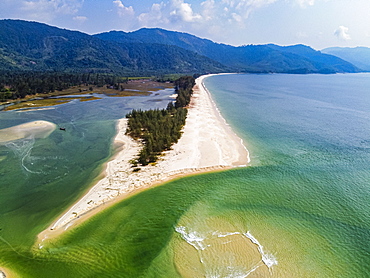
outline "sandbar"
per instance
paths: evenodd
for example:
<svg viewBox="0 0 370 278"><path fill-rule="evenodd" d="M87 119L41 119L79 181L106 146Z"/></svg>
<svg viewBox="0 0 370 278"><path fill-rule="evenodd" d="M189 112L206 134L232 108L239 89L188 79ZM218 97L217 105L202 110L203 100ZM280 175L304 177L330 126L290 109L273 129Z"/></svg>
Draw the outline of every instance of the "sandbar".
<svg viewBox="0 0 370 278"><path fill-rule="evenodd" d="M233 131L220 114L208 91L203 84L203 79L208 76L202 76L196 79L196 84L193 89L193 95L188 109L188 113L182 136L177 143L173 145L170 151L165 152L156 164L143 167L137 172L133 172L130 161L136 157L142 147L140 143L126 135L127 119L119 119L117 125L117 134L113 143L119 145L120 149L113 159L106 164L105 177L96 183L84 196L65 212L46 230L39 235L39 248L42 248L42 241L60 233L77 223L95 211L99 211L109 203L113 201L121 200L132 194L154 185L160 184L176 177L201 172L213 171L235 167L246 166L249 162L249 154L242 141Z"/></svg>
<svg viewBox="0 0 370 278"><path fill-rule="evenodd" d="M4 144L8 142L25 138L32 136L35 138L45 138L51 134L56 128L56 124L46 121L40 120L38 121L34 121L18 125L0 130L0 144Z"/></svg>

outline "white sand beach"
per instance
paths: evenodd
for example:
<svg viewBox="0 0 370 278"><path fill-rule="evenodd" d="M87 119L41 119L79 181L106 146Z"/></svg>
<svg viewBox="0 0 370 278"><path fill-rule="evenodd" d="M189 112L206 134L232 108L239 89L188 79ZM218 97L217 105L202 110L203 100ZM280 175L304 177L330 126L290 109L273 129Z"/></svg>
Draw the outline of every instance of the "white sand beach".
<svg viewBox="0 0 370 278"><path fill-rule="evenodd" d="M121 146L119 151L115 157L107 163L105 177L96 184L76 203L44 232L49 233L64 231L76 222L82 216L96 208L116 200L120 200L133 193L179 176L199 172L212 171L227 168L242 166L246 166L249 161L249 155L241 140L226 123L218 111L209 93L201 82L207 76L202 76L197 79L182 136L178 142L172 146L172 150L165 152L156 165L149 165L141 168L140 172L132 172L132 166L129 161L135 158L139 152L141 145L126 134L127 119L118 120L117 133L114 143ZM42 232L39 239L44 239L49 236Z"/></svg>
<svg viewBox="0 0 370 278"><path fill-rule="evenodd" d="M0 144L6 143L10 141L21 139L31 136L35 138L45 138L51 134L55 130L56 126L55 124L47 121L43 121L34 121L7 128L0 130Z"/></svg>

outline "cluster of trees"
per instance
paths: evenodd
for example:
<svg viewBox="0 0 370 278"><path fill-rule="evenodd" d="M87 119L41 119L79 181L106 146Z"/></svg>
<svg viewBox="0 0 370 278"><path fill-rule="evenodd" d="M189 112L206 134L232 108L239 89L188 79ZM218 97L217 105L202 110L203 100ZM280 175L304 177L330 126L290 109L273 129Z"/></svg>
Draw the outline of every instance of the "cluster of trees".
<svg viewBox="0 0 370 278"><path fill-rule="evenodd" d="M187 113L187 109L185 107L190 101L192 90L191 84L195 84L194 77L186 76L175 81L178 96L174 105L171 101L168 105L166 109L159 110L159 109L143 111L141 110L133 110L125 116L128 118L128 125L127 134L138 140L143 142L144 146L139 155L138 159L134 163L134 165L140 164L145 165L155 162L160 154L164 151L170 149L172 145L178 141L181 136L181 130L185 123Z"/></svg>
<svg viewBox="0 0 370 278"><path fill-rule="evenodd" d="M122 87L121 83L127 82L127 78L119 77L111 74L87 73L68 73L46 72L32 72L28 71L20 72L15 72L5 71L0 73L0 101L5 101L11 99L16 99L23 98L28 95L51 93L55 91L62 91L71 87L81 85L87 86L92 85L99 87L106 85L108 85L118 89Z"/></svg>
<svg viewBox="0 0 370 278"><path fill-rule="evenodd" d="M143 166L156 161L159 155L165 150L169 150L173 143L176 143L181 136L181 129L185 123L187 110L184 108L168 110L170 109L140 111L142 110L134 110L125 116L129 119L129 126L127 133L135 139L139 139L144 143L144 147L139 154L137 162Z"/></svg>
<svg viewBox="0 0 370 278"><path fill-rule="evenodd" d="M193 76L183 76L185 77L181 77L175 81L175 90L177 94L175 105L176 108L182 107L186 107L190 103L192 92L192 88L193 88L195 84L195 80Z"/></svg>

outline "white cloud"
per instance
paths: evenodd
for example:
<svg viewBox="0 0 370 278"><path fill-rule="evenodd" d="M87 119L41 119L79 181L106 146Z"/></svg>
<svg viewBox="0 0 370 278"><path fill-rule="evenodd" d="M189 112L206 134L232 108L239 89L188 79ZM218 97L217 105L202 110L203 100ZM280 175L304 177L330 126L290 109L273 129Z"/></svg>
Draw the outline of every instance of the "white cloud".
<svg viewBox="0 0 370 278"><path fill-rule="evenodd" d="M134 16L135 13L133 7L131 6L127 7L119 0L115 0L117 1L113 1L113 2L117 8L117 12L119 16L124 17L130 17Z"/></svg>
<svg viewBox="0 0 370 278"><path fill-rule="evenodd" d="M145 26L156 25L169 22L166 10L167 10L167 6L168 5L163 2L159 3L156 3L152 4L150 11L146 13L142 13L138 16L138 20L140 24Z"/></svg>
<svg viewBox="0 0 370 278"><path fill-rule="evenodd" d="M184 2L184 0L172 0L167 2L155 3L153 4L148 12L142 13L137 17L139 24L147 26L150 26L171 24L172 26L186 24L190 24L201 21L203 20L203 16L193 11L191 4ZM213 0L207 0L208 4L202 4L208 7L210 2L211 4ZM206 15L209 19L210 14Z"/></svg>
<svg viewBox="0 0 370 278"><path fill-rule="evenodd" d="M193 5L184 0L165 0L151 5L147 11L144 11L137 16L134 16L134 11L132 7L125 7L121 0L115 0L114 3L122 17L132 16L131 20L132 24L135 28L146 27L160 27L173 29L198 30L203 29L203 34L205 30L221 30L230 28L226 25L231 25L237 23L240 28L244 28L246 19L248 18L251 12L257 9L271 4L280 0L241 0L237 1L231 0L223 0L219 1L213 0L204 0L201 2Z"/></svg>
<svg viewBox="0 0 370 278"><path fill-rule="evenodd" d="M85 16L77 16L73 17L73 20L77 22L82 23L86 22L88 18Z"/></svg>
<svg viewBox="0 0 370 278"><path fill-rule="evenodd" d="M296 0L301 7L304 8L308 6L313 6L315 4L315 0Z"/></svg>
<svg viewBox="0 0 370 278"><path fill-rule="evenodd" d="M306 32L298 31L296 34L296 38L300 39L304 38L308 38L308 36Z"/></svg>
<svg viewBox="0 0 370 278"><path fill-rule="evenodd" d="M343 26L339 26L338 29L337 28L334 32L334 35L339 39L343 41L346 41L351 40L351 37L348 32L349 31L348 27Z"/></svg>
<svg viewBox="0 0 370 278"><path fill-rule="evenodd" d="M202 17L206 20L212 20L214 18L215 14L215 1L213 0L207 0L201 3L201 7L203 8Z"/></svg>
<svg viewBox="0 0 370 278"><path fill-rule="evenodd" d="M172 0L172 5L173 9L170 13L171 16L185 22L193 22L198 21L202 19L202 16L193 12L191 5L192 4L186 3L182 0Z"/></svg>
<svg viewBox="0 0 370 278"><path fill-rule="evenodd" d="M235 13L232 13L231 15L234 20L239 23L241 23L243 19L242 18L239 14Z"/></svg>
<svg viewBox="0 0 370 278"><path fill-rule="evenodd" d="M79 8L82 8L83 0L28 0L24 1L19 1L19 8L22 12L26 18L46 22L50 21L56 17L61 14L74 14L78 12Z"/></svg>
<svg viewBox="0 0 370 278"><path fill-rule="evenodd" d="M222 0L221 2L223 9L224 12L229 13L229 18L235 19L234 20L239 23L242 23L243 19L247 19L253 11L262 7L267 6L276 2L280 0L242 0L238 1L230 0Z"/></svg>

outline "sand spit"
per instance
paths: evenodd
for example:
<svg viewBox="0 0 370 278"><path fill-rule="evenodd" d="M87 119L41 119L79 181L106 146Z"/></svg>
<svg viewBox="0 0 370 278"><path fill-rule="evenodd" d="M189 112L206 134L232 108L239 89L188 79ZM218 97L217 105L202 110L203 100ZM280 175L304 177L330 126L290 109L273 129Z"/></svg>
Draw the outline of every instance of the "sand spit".
<svg viewBox="0 0 370 278"><path fill-rule="evenodd" d="M25 138L30 136L34 136L34 138L45 138L51 134L56 128L55 124L47 121L39 121L35 121L26 123L11 127L0 130L0 145L8 142Z"/></svg>
<svg viewBox="0 0 370 278"><path fill-rule="evenodd" d="M241 140L226 123L218 111L209 93L202 83L204 76L197 79L182 136L178 142L174 145L171 150L166 152L156 165L149 165L141 168L140 172L133 172L129 161L137 156L141 145L125 134L127 125L127 119L120 119L117 124L117 135L113 143L121 145L121 149L113 159L107 163L105 177L95 185L76 203L44 232L39 235L40 240L45 239L53 234L57 234L67 229L82 216L96 208L113 200L121 200L128 195L179 176L193 173L210 171L246 165L249 161L249 155ZM38 248L43 248L41 242Z"/></svg>

